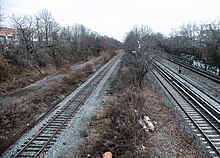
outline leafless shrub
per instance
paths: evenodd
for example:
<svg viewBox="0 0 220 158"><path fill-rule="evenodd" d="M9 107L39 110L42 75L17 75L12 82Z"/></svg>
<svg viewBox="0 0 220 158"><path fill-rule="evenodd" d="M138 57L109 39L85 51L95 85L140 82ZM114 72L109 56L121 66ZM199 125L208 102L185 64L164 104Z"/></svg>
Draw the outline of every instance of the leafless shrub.
<svg viewBox="0 0 220 158"><path fill-rule="evenodd" d="M99 158L106 151L110 151L113 153L113 157L127 158L146 157L153 157L158 156L158 150L161 157L166 157L166 151L173 149L172 153L178 157L195 157L196 153L194 144L192 142L193 140L186 137L178 131L178 123L174 118L170 109L163 105L162 101L151 89L146 87L141 90L138 88L133 86L131 82L126 80L126 76L130 73L126 67L122 67L119 79L119 84L123 84L122 86L118 86L119 90L114 96L106 96L105 99L104 106L99 110L97 115L91 121L89 125L89 132L85 134L87 142L85 145L80 146L80 150L74 151L74 157L93 158ZM145 132L138 122L139 119L146 115L150 117L155 124L156 132L152 133ZM174 150L172 144L174 139L178 139L177 143ZM168 138L168 142L164 140Z"/></svg>
<svg viewBox="0 0 220 158"><path fill-rule="evenodd" d="M8 79L9 78L9 74L10 74L9 70L8 70L2 66L0 64L0 73L1 71L0 76L0 82L2 82Z"/></svg>
<svg viewBox="0 0 220 158"><path fill-rule="evenodd" d="M71 75L64 77L63 80L66 84L71 85L73 85L79 83L79 81L81 81L80 73L71 73Z"/></svg>
<svg viewBox="0 0 220 158"><path fill-rule="evenodd" d="M65 83L71 86L83 81L83 78L87 77L89 75L93 72L94 72L94 69L92 64L86 64L84 68L83 66L82 70L81 68L80 71L75 72L75 71L70 74L67 76L63 78L64 83Z"/></svg>
<svg viewBox="0 0 220 158"><path fill-rule="evenodd" d="M129 74L131 73L129 68L127 67L123 67L120 72L119 81L118 79L119 84L117 86L118 89L121 90L125 90L126 88L127 87L133 84L132 80L132 76Z"/></svg>
<svg viewBox="0 0 220 158"><path fill-rule="evenodd" d="M95 70L95 65L91 64L86 64L85 67L82 68L81 71L88 75L89 74L93 73Z"/></svg>
<svg viewBox="0 0 220 158"><path fill-rule="evenodd" d="M130 82L125 79L129 73L127 68L123 68L121 72L120 79L120 84L124 84L120 87L123 87L117 96L118 97L107 97L106 99L104 108L100 110L99 114L91 121L90 126L90 130L88 139L88 144L82 151L82 157L95 157L100 157L104 151L108 150L113 152L114 157L140 157L140 153L137 152L137 148L147 143L148 134L139 126L138 122L139 118L147 114L149 112L145 110L146 104L146 94L138 88L134 87L129 84ZM147 101L150 102L150 100Z"/></svg>
<svg viewBox="0 0 220 158"><path fill-rule="evenodd" d="M126 53L125 58L127 65L129 65L132 77L133 77L132 81L134 86L138 87L143 88L144 77L149 70L150 62L149 63L147 59L148 59L149 53L153 48L155 44L153 43L152 42L152 29L146 26L142 26L140 27L134 27L126 36L125 43L124 41L124 46Z"/></svg>
<svg viewBox="0 0 220 158"><path fill-rule="evenodd" d="M144 109L145 101L145 97L143 93L139 92L133 87L129 87L126 92L123 92L116 97L110 98L106 103L104 109L100 109L102 110L98 112L102 114L97 116L91 121L90 127L90 131L88 139L88 145L84 146L83 153L82 157L94 157L100 157L104 151L109 151L113 152L114 157L140 157L140 155L137 151L137 147L147 144L147 140L148 134L142 130L142 129L138 124L138 119L147 112Z"/></svg>
<svg viewBox="0 0 220 158"><path fill-rule="evenodd" d="M4 59L1 55L0 57L0 83L8 79L9 77L10 79L10 65L8 61L9 60Z"/></svg>

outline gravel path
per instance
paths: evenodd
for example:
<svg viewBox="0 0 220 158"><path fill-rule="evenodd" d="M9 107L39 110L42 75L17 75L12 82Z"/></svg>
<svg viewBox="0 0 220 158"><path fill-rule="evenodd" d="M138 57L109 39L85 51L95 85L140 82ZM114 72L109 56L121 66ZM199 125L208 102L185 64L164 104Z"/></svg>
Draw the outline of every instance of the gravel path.
<svg viewBox="0 0 220 158"><path fill-rule="evenodd" d="M29 85L7 96L1 97L0 100L0 105L6 105L10 104L13 99L13 102L19 103L24 99L28 98L29 97L31 92L33 92L46 89L48 86L49 88L51 84L61 79L67 75L67 74L60 72L58 72L53 75L43 79L35 83ZM85 63L77 64L71 67L70 69L74 71L74 70L78 70L81 69L87 65L85 64L90 64L94 62L100 58L95 58L97 59L94 59Z"/></svg>
<svg viewBox="0 0 220 158"><path fill-rule="evenodd" d="M5 96L0 98L0 105L2 105L6 103L11 100L22 97L23 98L24 98L28 97L30 92L34 91L41 90L45 89L50 86L50 83L55 82L61 79L66 76L66 74L61 72L57 72L59 73L56 73L51 76L45 78L35 83L29 85L17 91L10 94L11 95ZM75 64L75 65L71 67L71 70L77 70L81 69L87 65L87 64L91 64L93 63L100 58L97 58L87 62L79 64Z"/></svg>

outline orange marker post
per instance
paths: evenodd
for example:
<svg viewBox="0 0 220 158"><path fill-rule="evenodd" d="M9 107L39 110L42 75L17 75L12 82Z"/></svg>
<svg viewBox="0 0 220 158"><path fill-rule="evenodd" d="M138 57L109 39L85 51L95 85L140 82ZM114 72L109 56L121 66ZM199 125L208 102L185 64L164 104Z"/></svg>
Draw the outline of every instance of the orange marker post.
<svg viewBox="0 0 220 158"><path fill-rule="evenodd" d="M102 158L112 158L112 153L108 151L109 152L105 152L102 156Z"/></svg>

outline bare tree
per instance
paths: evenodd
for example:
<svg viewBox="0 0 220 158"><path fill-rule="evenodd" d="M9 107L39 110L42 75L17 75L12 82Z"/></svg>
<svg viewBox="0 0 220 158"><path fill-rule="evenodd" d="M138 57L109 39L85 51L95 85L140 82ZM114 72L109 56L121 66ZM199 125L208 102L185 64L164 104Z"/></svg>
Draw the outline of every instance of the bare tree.
<svg viewBox="0 0 220 158"><path fill-rule="evenodd" d="M55 21L50 12L44 9L42 9L35 18L36 20L36 27L38 30L37 29L39 41L40 40L45 40L46 47L47 46L49 45L49 41L53 41L53 33L57 31L54 30L57 30L58 26L58 23ZM43 39L42 38L43 35Z"/></svg>
<svg viewBox="0 0 220 158"><path fill-rule="evenodd" d="M85 58L90 55L94 53L98 53L96 52L100 50L98 48L100 36L95 32L88 29L84 26L79 24L76 24L70 27L63 28L61 32L61 37L62 41L65 41L65 45L69 45L72 52L72 54L74 54L76 58ZM70 44L67 44L68 43Z"/></svg>
<svg viewBox="0 0 220 158"><path fill-rule="evenodd" d="M42 47L44 35L40 24L40 18L39 17L35 15L35 20L34 18L35 22L35 38L37 38L37 42L38 40L37 45L40 47Z"/></svg>
<svg viewBox="0 0 220 158"><path fill-rule="evenodd" d="M15 27L17 31L17 35L19 39L19 43L20 47L23 51L23 52L28 54L29 56L32 52L33 54L33 49L34 45L33 42L34 34L33 19L32 17L22 16L18 16L12 15L11 18L13 22L14 26Z"/></svg>
<svg viewBox="0 0 220 158"><path fill-rule="evenodd" d="M127 53L127 58L126 56L127 62L130 66L131 71L133 75L133 83L134 85L139 87L142 88L143 84L143 80L145 75L148 71L149 67L149 62L148 60L149 52L152 48L151 38L152 30L148 27L142 26L138 28L138 27L133 28L127 35L124 44L124 46Z"/></svg>
<svg viewBox="0 0 220 158"><path fill-rule="evenodd" d="M220 66L220 21L218 20L208 25L208 31L209 33L206 42L208 53L209 51L209 56L208 56L213 63L216 63L214 64Z"/></svg>
<svg viewBox="0 0 220 158"><path fill-rule="evenodd" d="M0 4L0 27L2 25L3 19L3 9Z"/></svg>
<svg viewBox="0 0 220 158"><path fill-rule="evenodd" d="M21 16L17 16L13 15L11 18L17 33L19 44L20 52L18 56L20 57L19 60L22 60L22 64L26 64L29 59L33 60L27 66L34 67L34 66L41 67L39 66L45 67L49 64L53 64L60 67L64 63L71 63L80 60L84 60L87 56L96 55L103 51L105 48L101 46L101 36L97 33L88 29L84 25L76 24L72 26L61 28L57 22L55 21L50 12L44 9L37 14L33 17ZM111 47L108 42L106 46L107 48Z"/></svg>
<svg viewBox="0 0 220 158"><path fill-rule="evenodd" d="M220 66L220 21L218 20L213 21L215 22L209 23L204 23L198 26L195 24L189 24L179 27L179 29L174 29L170 37L164 39L164 44L163 46L164 50L172 54L174 54L180 56L181 53L194 55L196 57L200 59L202 59L206 61L206 63L213 64L219 66Z"/></svg>

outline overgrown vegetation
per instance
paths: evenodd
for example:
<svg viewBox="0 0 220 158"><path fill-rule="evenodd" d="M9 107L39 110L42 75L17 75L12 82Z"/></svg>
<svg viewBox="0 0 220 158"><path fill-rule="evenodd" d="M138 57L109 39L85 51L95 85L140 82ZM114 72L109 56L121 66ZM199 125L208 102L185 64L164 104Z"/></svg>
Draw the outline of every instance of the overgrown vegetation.
<svg viewBox="0 0 220 158"><path fill-rule="evenodd" d="M125 58L126 60L126 64L128 65L132 75L132 81L134 86L139 86L137 87L143 88L143 82L145 75L149 70L149 65L150 65L148 60L149 56L149 52L153 49L153 45L151 43L152 37L152 30L148 27L142 26L140 27L136 27L131 30L127 35L124 44L124 48L126 52Z"/></svg>
<svg viewBox="0 0 220 158"><path fill-rule="evenodd" d="M0 52L0 73L1 71L0 76L0 83L3 81L7 80L9 78L11 70L10 69L10 65L9 60L3 58L3 57Z"/></svg>
<svg viewBox="0 0 220 158"><path fill-rule="evenodd" d="M119 82L117 89L120 93L117 93L117 97L105 97L105 107L99 111L99 115L94 118L91 122L90 127L91 127L88 139L88 146L84 149L82 157L100 157L104 151L108 150L113 152L115 157L140 157L140 153L136 150L140 143L145 144L147 142L140 142L141 140L139 138L147 137L147 135L143 135L144 130L143 132L140 126L139 128L137 123L139 118L148 112L144 109L146 102L146 96L139 88L135 88L129 80L130 73L126 67L121 70Z"/></svg>
<svg viewBox="0 0 220 158"><path fill-rule="evenodd" d="M49 11L42 9L39 13L33 16L25 16L11 15L11 19L15 29L17 38L15 39L7 45L7 49L0 49L0 65L2 72L0 75L0 83L13 78L16 77L16 74L22 74L22 72L32 71L36 70L40 73L43 73L45 69L57 68L62 68L70 66L79 61L83 61L88 60L91 56L96 57L102 55L106 51L110 50L115 50L120 47L121 43L114 39L99 35L97 32L91 30L80 24L75 24L71 26L62 27L58 24ZM0 29L4 29L2 26ZM7 64L9 68L5 66ZM18 71L19 69L19 73L15 73Z"/></svg>
<svg viewBox="0 0 220 158"><path fill-rule="evenodd" d="M183 53L193 55L198 59L204 60L206 63L214 65L220 67L220 23L219 19L213 20L215 21L200 24L190 23L180 26L179 28L173 29L172 33L167 37L161 34L155 34L154 36L158 44L159 48L160 48L164 51L170 53L170 54L180 56L182 52Z"/></svg>
<svg viewBox="0 0 220 158"><path fill-rule="evenodd" d="M90 124L90 128L89 133L84 135L87 136L87 144L79 148L82 150L73 157L89 157L94 158L101 157L102 153L106 151L111 151L114 157L126 158L143 157L156 157L154 156L166 157L172 155L176 157L195 157L196 155L195 144L193 143L193 139L188 138L179 132L179 126L172 115L170 110L166 107L164 105L161 100L146 83L146 75L150 67L150 63L147 59L152 53L156 52L162 48L161 44L149 27L142 26L140 27L136 27L129 32L125 38L124 47L126 51L124 59L125 59L117 82L116 95L106 97L104 107L99 111L97 116L93 118ZM152 133L146 132L138 122L144 116L149 116L156 126L156 132ZM178 139L178 143L172 140L173 139ZM167 154L167 150L171 150L171 152Z"/></svg>
<svg viewBox="0 0 220 158"><path fill-rule="evenodd" d="M181 56L181 53L192 55L197 59L203 60L205 63L216 66L220 67L220 22L217 18L214 22L198 24L193 23L193 24L189 23L173 30L169 36L166 36L160 33L155 33L148 27L144 26L138 27L134 27L131 31L126 34L124 45L124 49L129 53L135 52L139 53L140 52L149 54L149 50L160 51L166 52L171 55L175 55L179 57Z"/></svg>

